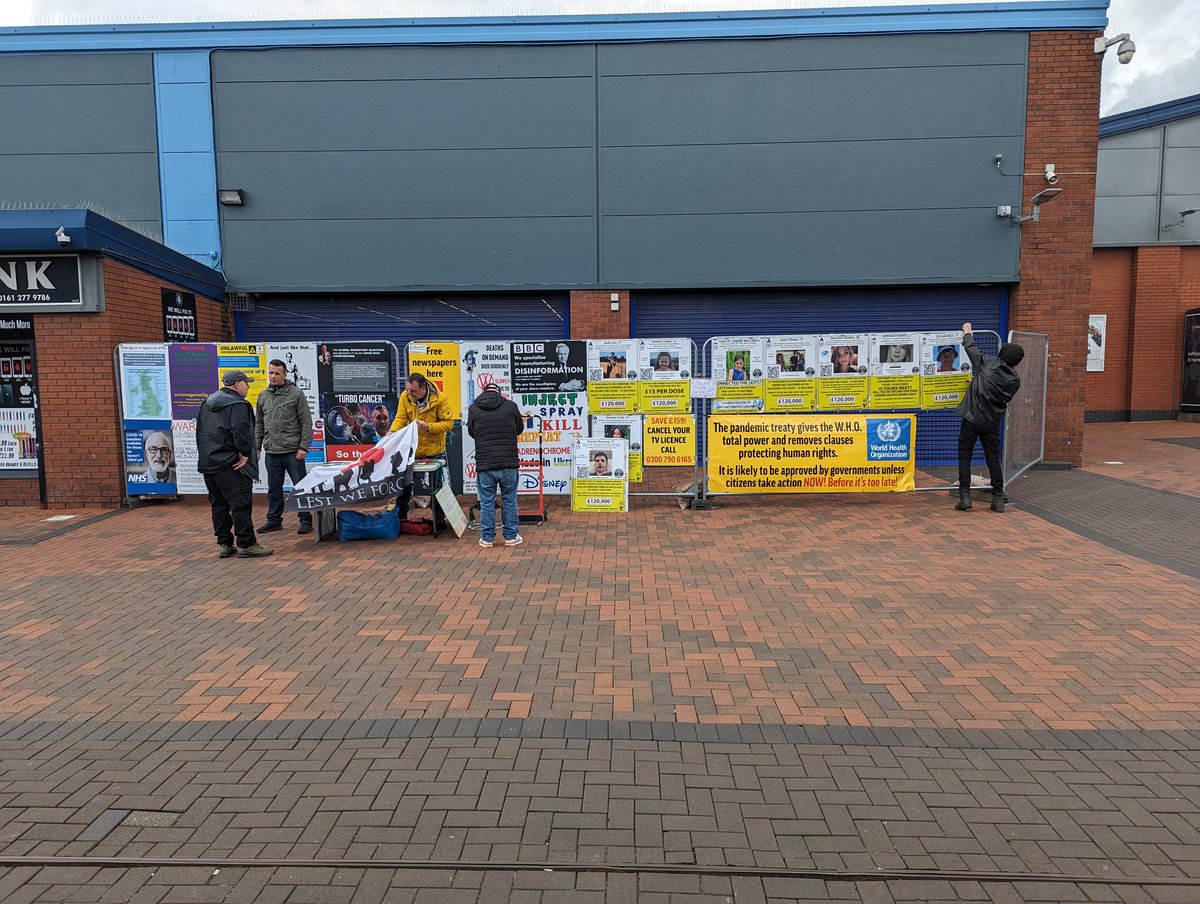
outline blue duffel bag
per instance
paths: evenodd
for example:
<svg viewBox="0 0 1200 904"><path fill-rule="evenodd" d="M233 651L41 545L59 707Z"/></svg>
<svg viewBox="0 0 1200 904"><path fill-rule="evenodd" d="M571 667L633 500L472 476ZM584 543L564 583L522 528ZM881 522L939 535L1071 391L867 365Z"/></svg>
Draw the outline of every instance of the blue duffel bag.
<svg viewBox="0 0 1200 904"><path fill-rule="evenodd" d="M382 539L396 539L400 532L400 517L398 508L394 507L383 512L365 513L352 510L341 510L337 512L338 541Z"/></svg>

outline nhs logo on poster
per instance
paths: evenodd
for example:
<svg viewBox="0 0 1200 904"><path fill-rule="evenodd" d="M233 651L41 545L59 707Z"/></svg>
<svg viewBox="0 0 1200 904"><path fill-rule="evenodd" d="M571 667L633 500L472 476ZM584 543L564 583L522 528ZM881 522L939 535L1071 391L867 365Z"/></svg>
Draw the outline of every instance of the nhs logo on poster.
<svg viewBox="0 0 1200 904"><path fill-rule="evenodd" d="M912 431L913 423L911 419L883 418L875 418L867 417L867 461L908 461L912 456Z"/></svg>

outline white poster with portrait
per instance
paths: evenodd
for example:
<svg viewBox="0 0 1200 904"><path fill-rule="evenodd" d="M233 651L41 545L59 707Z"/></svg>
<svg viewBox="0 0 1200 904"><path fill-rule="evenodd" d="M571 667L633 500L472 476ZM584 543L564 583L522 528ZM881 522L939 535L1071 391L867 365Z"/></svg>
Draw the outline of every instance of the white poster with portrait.
<svg viewBox="0 0 1200 904"><path fill-rule="evenodd" d="M764 406L762 382L765 374L764 363L764 337L733 336L729 337L715 337L711 340L712 372L717 379L716 394L712 411L762 411Z"/></svg>
<svg viewBox="0 0 1200 904"><path fill-rule="evenodd" d="M1107 315L1099 314L1090 314L1088 326L1088 350L1086 364L1086 372L1103 372L1105 367L1105 348L1107 333Z"/></svg>
<svg viewBox="0 0 1200 904"><path fill-rule="evenodd" d="M642 380L668 380L691 379L694 373L691 339L685 338L648 338L640 340L639 358Z"/></svg>
<svg viewBox="0 0 1200 904"><path fill-rule="evenodd" d="M630 339L595 339L587 341L588 382L621 381L637 380L638 341Z"/></svg>

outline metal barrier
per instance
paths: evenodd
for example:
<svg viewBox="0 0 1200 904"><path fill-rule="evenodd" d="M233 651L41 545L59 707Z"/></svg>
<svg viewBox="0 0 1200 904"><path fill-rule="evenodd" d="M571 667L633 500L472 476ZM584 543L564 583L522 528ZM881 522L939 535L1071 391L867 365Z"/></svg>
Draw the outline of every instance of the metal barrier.
<svg viewBox="0 0 1200 904"><path fill-rule="evenodd" d="M1002 457L1006 487L1032 467L1043 460L1045 448L1046 403L1048 377L1048 337L1044 334L1010 331L1009 341L1021 344L1025 351L1025 357L1017 369L1022 381L1022 388L1009 407L1005 425Z"/></svg>
<svg viewBox="0 0 1200 904"><path fill-rule="evenodd" d="M905 409L862 409L847 413L859 414L892 413L915 413L917 418L915 478L917 482L916 491L936 491L956 487L958 474L957 451L960 417L954 409L921 410ZM697 418L698 439L698 462L702 444L704 469L697 501L702 508L711 495L742 495L751 496L757 494L710 494L707 488L708 455L707 418L712 409L712 400L693 400ZM977 330L972 333L979 351L994 356L998 351L1002 338L997 332L989 330ZM705 372L715 379L712 361L712 338L704 343ZM981 448L977 448L971 466L982 466L984 462ZM1041 409L1044 417L1044 390L1041 397Z"/></svg>
<svg viewBox="0 0 1200 904"><path fill-rule="evenodd" d="M690 493L678 491L635 491L631 488L628 495L632 497L654 497L696 500L702 481L701 463L705 460L702 456L702 447L701 442L704 435L700 413L702 400L692 399L691 404L696 433L695 456L692 468L692 481ZM692 377L700 366L699 350L694 340L684 340L690 342L692 355ZM685 337L647 337L644 341L654 342L658 340L676 342ZM644 418L650 412L641 412L637 415L643 417L642 446L644 451L646 443L645 424ZM643 465L643 482L646 481L645 471L647 467L655 467L665 470L674 466L647 466Z"/></svg>

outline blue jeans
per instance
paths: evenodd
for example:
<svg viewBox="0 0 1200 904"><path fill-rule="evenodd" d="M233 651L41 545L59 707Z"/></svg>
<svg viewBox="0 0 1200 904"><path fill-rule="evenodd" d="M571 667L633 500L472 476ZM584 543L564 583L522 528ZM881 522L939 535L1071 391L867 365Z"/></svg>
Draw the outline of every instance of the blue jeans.
<svg viewBox="0 0 1200 904"><path fill-rule="evenodd" d="M505 540L513 540L518 534L519 518L518 514L517 493L518 469L501 469L503 470L480 471L477 476L477 491L480 507L481 539L487 542L494 542L496 533L495 518L495 498L498 487L502 495L503 536Z"/></svg>
<svg viewBox="0 0 1200 904"><path fill-rule="evenodd" d="M269 503L266 521L270 524L282 524L284 509L284 496L283 489L285 471L290 477L294 486L306 476L307 470L305 461L297 459L295 453L267 453L265 457L268 488L268 499ZM298 517L301 524L312 524L312 512L301 512Z"/></svg>

